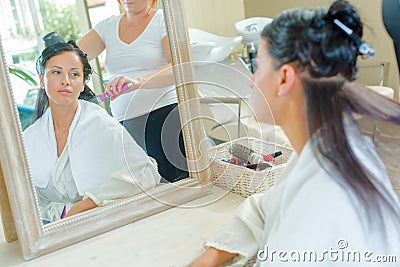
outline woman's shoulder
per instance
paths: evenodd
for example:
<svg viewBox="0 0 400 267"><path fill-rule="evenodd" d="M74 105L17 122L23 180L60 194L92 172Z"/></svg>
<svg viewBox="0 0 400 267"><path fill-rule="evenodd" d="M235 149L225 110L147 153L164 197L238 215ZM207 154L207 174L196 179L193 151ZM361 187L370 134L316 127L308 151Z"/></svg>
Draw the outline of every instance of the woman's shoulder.
<svg viewBox="0 0 400 267"><path fill-rule="evenodd" d="M279 193L275 196L280 199L281 207L281 213L292 218L285 218L290 221L303 214L318 214L333 223L334 219L342 216L347 217L349 221L358 221L357 212L350 192L342 185L337 182L334 178L334 173L327 171L321 164L314 155L311 147L305 147L299 157L296 161L292 170L288 173L282 183L276 185ZM306 220L310 219L310 225L314 216L309 216Z"/></svg>
<svg viewBox="0 0 400 267"><path fill-rule="evenodd" d="M156 12L155 17L159 17L163 18L164 17L164 13L162 9L157 9Z"/></svg>
<svg viewBox="0 0 400 267"><path fill-rule="evenodd" d="M108 117L109 115L106 110L97 104L93 103L89 101L83 100L79 100L79 101L81 108L83 114L89 113L94 114L99 114L99 116L104 116Z"/></svg>
<svg viewBox="0 0 400 267"><path fill-rule="evenodd" d="M30 138L39 128L39 126L41 118L40 118L26 128L23 132L23 137L24 135L25 140L30 140Z"/></svg>
<svg viewBox="0 0 400 267"><path fill-rule="evenodd" d="M81 112L79 122L81 125L84 124L89 127L91 125L99 125L114 126L112 127L117 126L117 127L121 126L116 119L111 116L105 109L94 103L87 101L83 100L79 100L81 108Z"/></svg>
<svg viewBox="0 0 400 267"><path fill-rule="evenodd" d="M113 15L109 17L103 20L102 20L94 25L93 28L96 29L106 27L110 27L117 24L119 20L121 15Z"/></svg>
<svg viewBox="0 0 400 267"><path fill-rule="evenodd" d="M295 189L293 194L287 197L286 192L283 192L282 201L279 212L280 216L280 227L278 236L281 237L284 232L291 232L292 237L286 241L290 243L293 248L303 248L307 239L307 244L316 248L328 248L335 245L343 238L354 245L364 244L366 242L367 226L365 223L368 219L365 214L360 213L358 205L351 196L349 191L321 171L314 176L309 179L303 181L304 183ZM285 246L281 241L275 240L279 244Z"/></svg>
<svg viewBox="0 0 400 267"><path fill-rule="evenodd" d="M156 22L163 23L165 26L165 23L164 14L162 9L157 9L155 14L153 18L151 19L154 21L158 21Z"/></svg>
<svg viewBox="0 0 400 267"><path fill-rule="evenodd" d="M35 121L30 125L23 131L23 135L25 139L28 138L29 138L33 135L37 133L41 128L42 123L45 117L47 117L49 112L50 112L50 108L48 108L42 115L42 116Z"/></svg>

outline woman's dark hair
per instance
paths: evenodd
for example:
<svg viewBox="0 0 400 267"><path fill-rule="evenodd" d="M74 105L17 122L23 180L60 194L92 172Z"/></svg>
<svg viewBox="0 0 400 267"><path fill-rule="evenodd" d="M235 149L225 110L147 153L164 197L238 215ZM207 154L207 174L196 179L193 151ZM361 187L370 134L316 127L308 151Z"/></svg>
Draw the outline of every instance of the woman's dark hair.
<svg viewBox="0 0 400 267"><path fill-rule="evenodd" d="M62 53L67 52L73 52L78 55L82 63L84 77L84 81L88 81L92 73L92 69L89 63L86 55L83 51L79 49L74 40L66 42L59 42L52 44L44 49L40 56L36 62L36 69L37 73L43 75L47 62L53 57ZM39 90L33 115L33 122L40 118L49 106L49 102L48 97L45 90ZM93 91L85 84L84 89L79 95L79 99L87 100L92 99L95 95Z"/></svg>
<svg viewBox="0 0 400 267"><path fill-rule="evenodd" d="M321 165L334 176L337 182L349 189L356 197L357 206L361 205L363 213L369 215L369 224L376 222L383 226L382 210L389 210L400 224L400 212L392 195L369 171L364 168L351 147L346 134L346 121L356 121L354 114L365 115L377 120L389 121L400 125L400 105L355 82L357 71L356 63L359 53L358 44L353 40L361 40L363 31L363 25L354 7L344 0L338 0L333 3L328 10L324 8L312 10L298 8L285 11L276 17L262 32L262 38L267 42L270 55L274 58L274 62L276 69L287 63L294 64L299 70L304 88L307 104L307 123L313 149ZM352 30L354 36L350 36L334 23L334 20L339 21Z"/></svg>

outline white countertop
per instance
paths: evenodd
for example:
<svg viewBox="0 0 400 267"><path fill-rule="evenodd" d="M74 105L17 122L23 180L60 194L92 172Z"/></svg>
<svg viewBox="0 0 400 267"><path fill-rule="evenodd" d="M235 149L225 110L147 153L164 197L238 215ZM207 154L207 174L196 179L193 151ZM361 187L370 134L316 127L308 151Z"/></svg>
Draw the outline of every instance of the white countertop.
<svg viewBox="0 0 400 267"><path fill-rule="evenodd" d="M196 258L201 252L201 247L205 240L212 235L230 219L234 211L243 200L241 196L228 192L223 198L203 206L192 208L173 208L168 210L89 239L40 257L29 261L23 261L21 249L18 241L9 244L5 242L3 232L0 230L0 266L58 266L83 266L88 267L111 266L115 267L124 266L186 266ZM192 204L210 202L223 193L222 189L215 187L214 193L191 202Z"/></svg>

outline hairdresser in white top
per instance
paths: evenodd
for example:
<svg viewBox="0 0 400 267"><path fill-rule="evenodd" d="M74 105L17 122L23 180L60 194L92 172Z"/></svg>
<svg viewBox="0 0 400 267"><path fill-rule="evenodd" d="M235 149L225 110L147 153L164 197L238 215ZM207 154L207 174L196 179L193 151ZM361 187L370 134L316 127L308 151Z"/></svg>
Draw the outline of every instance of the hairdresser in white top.
<svg viewBox="0 0 400 267"><path fill-rule="evenodd" d="M229 223L205 244L206 250L191 266L218 266L222 265L243 266L253 255L258 255L256 266L376 266L396 266L388 260L400 259L400 205L371 140L360 132L355 115L367 115L374 119L400 124L400 105L355 82L357 56L373 55L373 49L362 40L363 25L354 7L346 1L339 0L332 3L329 9L321 8L314 10L297 8L282 12L263 31L257 57L257 70L252 79L254 91L252 100L258 120L265 122L274 121L281 126L296 152L274 187L265 193L251 196L240 206Z"/></svg>
<svg viewBox="0 0 400 267"><path fill-rule="evenodd" d="M159 165L159 172L166 180L173 182L188 177L187 166L182 135L180 131L181 127L177 103L177 98L174 86L164 87L168 85L173 85L170 54L163 12L154 8L158 0L117 0L125 11L120 15L110 17L98 23L84 36L76 43L87 54L89 60L96 58L101 52L106 51L105 65L112 79L104 84L106 92L110 95L112 100L110 104L112 115L124 125L137 142L148 154L156 159ZM123 85L129 83L133 86L122 94L121 89Z"/></svg>
<svg viewBox="0 0 400 267"><path fill-rule="evenodd" d="M159 184L160 178L155 165L143 150L136 143L126 130L103 109L97 105L77 98L86 98L94 95L85 84L91 74L92 70L85 55L76 45L73 41L67 43L62 40L48 46L37 60L37 69L40 80L41 89L38 96L34 117L34 123L24 131L24 138L30 166L40 205L42 218L44 223L58 220L64 217L64 211L67 217L83 211L107 204L111 201L132 196Z"/></svg>

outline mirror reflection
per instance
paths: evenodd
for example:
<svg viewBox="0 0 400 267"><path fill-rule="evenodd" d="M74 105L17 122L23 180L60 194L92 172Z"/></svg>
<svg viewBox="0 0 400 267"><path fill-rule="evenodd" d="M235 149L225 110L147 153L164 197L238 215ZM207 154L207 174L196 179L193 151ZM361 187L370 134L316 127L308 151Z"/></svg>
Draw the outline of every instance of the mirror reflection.
<svg viewBox="0 0 400 267"><path fill-rule="evenodd" d="M184 146L181 131L179 113L177 107L177 98L174 86L160 87L163 82L163 76L157 74L171 67L171 59L163 11L156 8L157 0L143 0L132 2L119 1L118 2L123 10L122 14L114 15L95 24L92 29L77 42L79 47L87 54L90 61L105 51L105 67L109 73L109 79L105 84L106 93L111 97L110 109L113 117L121 123L146 152L157 160L159 171L162 177L168 181L173 182L188 177L187 167L183 165ZM124 90L123 84L131 85ZM177 155L174 157L167 157L167 155ZM164 123L168 118L168 123Z"/></svg>
<svg viewBox="0 0 400 267"><path fill-rule="evenodd" d="M24 131L24 140L34 182L37 192L43 223L48 223L103 205L109 201L126 197L132 196L142 191L153 187L161 180L157 170L155 160L150 159L118 122L108 115L104 109L88 101L82 100L78 101L78 97L85 99L94 95L85 84L91 72L91 68L84 53L72 42L59 42L48 45L41 55L37 62L37 66L40 82L40 88L34 113L33 124Z"/></svg>
<svg viewBox="0 0 400 267"><path fill-rule="evenodd" d="M193 60L200 63L196 65L196 75L201 105L201 111L203 115L206 133L211 144L219 144L239 138L249 136L282 145L289 146L288 139L279 126L255 121L250 102L250 97L252 93L250 78L256 69L255 58L260 40L260 34L262 30L272 19L266 16L246 17L243 1L223 0L219 1L205 0L188 0L183 2L190 39ZM203 61L209 62L206 65Z"/></svg>
<svg viewBox="0 0 400 267"><path fill-rule="evenodd" d="M44 224L77 214L84 211L130 197L163 183L174 182L189 177L187 166L176 95L174 86L167 86L173 79L169 70L171 65L170 53L163 13L156 0L143 0L125 4L120 1L109 10L110 1L88 1L93 27L85 29L78 28L86 18L78 8L85 1L42 1L36 4L26 0L26 6L18 7L26 20L19 19L24 25L11 25L4 34L14 93L16 97L29 162ZM102 12L94 11L105 7L110 16L106 18L97 16ZM96 104L98 92L107 97L104 103ZM66 11L71 21L60 23L57 13L64 19ZM24 54L19 50L21 46L13 46L17 43L23 44ZM42 43L42 36L50 32L54 32L46 37ZM100 80L100 85L104 84L104 89L100 89L96 80ZM38 27L31 29L27 20ZM91 79L92 68L96 69ZM70 39L78 42L65 42ZM34 32L41 28L41 33ZM96 68L99 61L100 69Z"/></svg>

